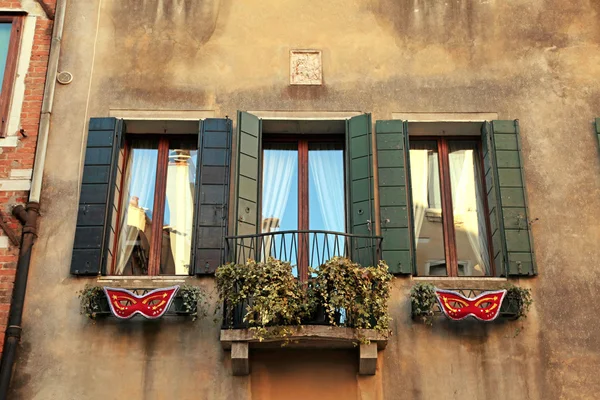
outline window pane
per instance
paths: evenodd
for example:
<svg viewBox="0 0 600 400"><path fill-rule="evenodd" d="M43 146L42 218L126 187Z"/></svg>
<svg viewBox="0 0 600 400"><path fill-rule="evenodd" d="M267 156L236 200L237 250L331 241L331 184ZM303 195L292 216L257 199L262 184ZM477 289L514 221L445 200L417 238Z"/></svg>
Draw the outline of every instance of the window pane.
<svg viewBox="0 0 600 400"><path fill-rule="evenodd" d="M309 143L308 167L309 173L309 229L338 232L345 233L344 155L342 143ZM344 255L344 237L330 234L317 234L316 237L309 237L309 262L311 266L316 267L331 257Z"/></svg>
<svg viewBox="0 0 600 400"><path fill-rule="evenodd" d="M285 143L269 144L265 143L263 147L263 169L262 202L261 232L265 233L292 230L298 230L298 152L296 143ZM264 250L261 256L263 260L270 256L286 261L290 261L294 266L297 261L297 239L290 235L265 236L262 246ZM296 275L298 269L294 268L294 272Z"/></svg>
<svg viewBox="0 0 600 400"><path fill-rule="evenodd" d="M484 194L477 142L465 141L449 141L449 162L454 222L459 276L483 276L491 274L488 250L486 221L484 205Z"/></svg>
<svg viewBox="0 0 600 400"><path fill-rule="evenodd" d="M197 146L195 140L170 140L166 187L166 197L163 221L160 264L160 274L177 275L188 275L191 263L191 250L193 234L193 219L197 156Z"/></svg>
<svg viewBox="0 0 600 400"><path fill-rule="evenodd" d="M0 91L2 84L6 66L8 51L10 40L10 35L12 27L12 23L0 23Z"/></svg>
<svg viewBox="0 0 600 400"><path fill-rule="evenodd" d="M157 141L141 140L132 140L131 145L131 151L125 167L125 173L122 186L123 190L120 221L119 222L119 239L117 251L117 261L114 271L115 275L147 275L152 227L152 215L154 204L154 198L157 164L158 148Z"/></svg>
<svg viewBox="0 0 600 400"><path fill-rule="evenodd" d="M436 141L410 141L410 162L414 224L414 232L416 247L417 270L419 275L428 275L443 276L447 275L445 259L444 236L443 230L438 153Z"/></svg>

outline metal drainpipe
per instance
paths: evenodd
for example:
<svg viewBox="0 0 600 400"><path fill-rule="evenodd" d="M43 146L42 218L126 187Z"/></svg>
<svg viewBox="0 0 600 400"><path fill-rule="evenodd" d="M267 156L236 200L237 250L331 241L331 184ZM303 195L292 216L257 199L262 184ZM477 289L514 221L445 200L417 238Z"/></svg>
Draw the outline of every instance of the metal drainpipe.
<svg viewBox="0 0 600 400"><path fill-rule="evenodd" d="M22 235L22 239L16 271L8 322L0 367L0 400L6 400L7 398L16 357L16 352L21 336L22 329L21 324L32 249L36 235L37 220L39 215L39 204L46 153L56 78L57 74L66 5L66 0L57 0L55 13L51 47L49 56L38 136L36 153L32 177L32 184L26 208L20 205L16 206L13 210L13 214L24 224Z"/></svg>
<svg viewBox="0 0 600 400"><path fill-rule="evenodd" d="M35 202L28 202L26 208L20 205L13 208L13 214L24 223L21 247L18 260L8 323L0 368L0 399L5 400L7 398L13 367L15 360L17 347L20 340L22 328L21 326L24 302L31 256L31 252L36 234L37 219L39 214L39 203Z"/></svg>

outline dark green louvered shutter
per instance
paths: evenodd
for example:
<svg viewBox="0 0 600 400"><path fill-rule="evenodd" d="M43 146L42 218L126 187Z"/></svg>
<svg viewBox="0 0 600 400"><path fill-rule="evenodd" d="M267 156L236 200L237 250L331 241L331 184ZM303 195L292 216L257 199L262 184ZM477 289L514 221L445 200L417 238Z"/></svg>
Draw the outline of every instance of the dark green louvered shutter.
<svg viewBox="0 0 600 400"><path fill-rule="evenodd" d="M407 141L406 127L404 122L399 120L390 120L386 121L376 121L376 138L379 198L381 227L381 233L383 237L383 247L382 258L388 265L391 273L410 274L413 270L411 255L411 238L409 224L409 217L411 210L407 197L407 184L406 180L409 155Z"/></svg>
<svg viewBox="0 0 600 400"><path fill-rule="evenodd" d="M222 261L224 238L227 234L230 166L230 155L232 128L231 119L206 119L200 123L199 147L199 155L197 169L197 178L195 239L194 268L195 274L212 274Z"/></svg>
<svg viewBox="0 0 600 400"><path fill-rule="evenodd" d="M110 233L105 227L110 223L113 213L113 204L111 200L114 195L115 181L117 169L116 160L120 145L123 122L114 118L90 118L78 213L71 267L71 273L77 275L96 275L105 270L109 252L108 246Z"/></svg>
<svg viewBox="0 0 600 400"><path fill-rule="evenodd" d="M236 186L236 205L235 209L236 223L236 235L241 235L256 234L259 230L259 191L261 160L261 124L259 119L254 115L244 112L238 112L237 151Z"/></svg>
<svg viewBox="0 0 600 400"><path fill-rule="evenodd" d="M373 236L375 232L374 211L374 193L373 184L371 130L372 123L370 114L364 114L348 119L347 124L347 157L349 168L348 180L350 189L348 198L349 210L349 221L350 233L363 236ZM356 239L352 246L355 253L351 255L353 260L364 265L374 264L378 255L374 253L376 249L370 239Z"/></svg>
<svg viewBox="0 0 600 400"><path fill-rule="evenodd" d="M532 237L530 229L526 194L524 183L518 120L497 120L483 125L483 154L485 174L492 238L493 257L497 275L522 276L536 275L536 269Z"/></svg>

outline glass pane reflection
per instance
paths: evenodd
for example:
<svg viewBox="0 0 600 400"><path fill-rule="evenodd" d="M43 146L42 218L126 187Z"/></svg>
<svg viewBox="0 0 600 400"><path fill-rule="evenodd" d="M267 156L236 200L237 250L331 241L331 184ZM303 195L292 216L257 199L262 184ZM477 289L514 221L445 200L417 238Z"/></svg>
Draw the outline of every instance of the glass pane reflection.
<svg viewBox="0 0 600 400"><path fill-rule="evenodd" d="M459 276L483 276L491 274L488 250L487 233L485 221L483 182L477 142L467 141L449 141L449 161L454 223Z"/></svg>
<svg viewBox="0 0 600 400"><path fill-rule="evenodd" d="M160 274L177 275L185 275L189 274L192 241L193 235L193 220L197 157L196 142L192 141L171 140L170 143L166 185L166 197L163 221L160 267Z"/></svg>
<svg viewBox="0 0 600 400"><path fill-rule="evenodd" d="M447 276L445 257L444 236L443 231L438 152L436 141L411 141L410 146L410 162L414 224L414 232L416 247L417 270L419 275Z"/></svg>
<svg viewBox="0 0 600 400"><path fill-rule="evenodd" d="M147 275L152 226L152 216L153 212L158 150L157 141L139 140L132 140L130 154L125 166L125 174L123 178L122 211L121 218L119 222L119 239L117 247L117 259L114 271L115 275Z"/></svg>

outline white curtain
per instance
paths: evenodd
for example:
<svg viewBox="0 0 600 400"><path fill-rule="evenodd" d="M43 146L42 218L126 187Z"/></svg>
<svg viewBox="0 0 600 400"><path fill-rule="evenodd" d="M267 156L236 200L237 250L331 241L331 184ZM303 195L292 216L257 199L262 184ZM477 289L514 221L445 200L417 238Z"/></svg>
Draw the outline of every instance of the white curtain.
<svg viewBox="0 0 600 400"><path fill-rule="evenodd" d="M167 174L166 196L168 211L164 222L170 229L170 245L175 267L175 275L181 275L189 273L191 251L193 214L193 163L189 162L191 158L189 150L177 150L170 153Z"/></svg>
<svg viewBox="0 0 600 400"><path fill-rule="evenodd" d="M343 155L342 151L328 151L334 148L328 149L325 145L321 145L323 151L310 151L309 156L309 169L312 181L316 189L316 193L324 226L322 227L311 227L311 229L321 229L329 231L341 232L345 232L345 209ZM313 196L313 192L308 195Z"/></svg>
<svg viewBox="0 0 600 400"><path fill-rule="evenodd" d="M414 222L414 233L416 246L418 246L418 240L425 215L425 212L429 204L428 189L429 165L429 150L425 149L410 149L410 160L412 195Z"/></svg>
<svg viewBox="0 0 600 400"><path fill-rule="evenodd" d="M123 193L123 203L121 207L122 212L119 224L120 229L117 250L117 261L115 271L116 276L123 274L135 246L138 242L139 235L146 230L146 222L151 220L153 206L157 159L157 151L153 149L133 148L130 156L126 162L125 175L121 189Z"/></svg>
<svg viewBox="0 0 600 400"><path fill-rule="evenodd" d="M297 152L286 150L268 150L264 151L263 170L262 212L262 233L275 231L279 228L279 224L288 201L294 172L297 168Z"/></svg>

